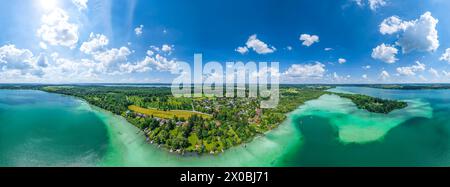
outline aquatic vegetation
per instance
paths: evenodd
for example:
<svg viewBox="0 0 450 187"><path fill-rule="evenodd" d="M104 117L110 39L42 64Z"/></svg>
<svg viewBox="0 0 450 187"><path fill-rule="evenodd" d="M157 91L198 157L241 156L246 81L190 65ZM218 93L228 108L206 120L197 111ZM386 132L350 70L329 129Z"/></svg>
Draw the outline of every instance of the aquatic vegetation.
<svg viewBox="0 0 450 187"><path fill-rule="evenodd" d="M430 104L415 100L408 101L409 106L403 109L394 111L388 114L367 112L369 111L360 109L349 99L343 99L336 95L325 95L317 100L307 102L296 112L303 116L307 116L311 115L325 118L329 120L331 124L337 127L340 141L344 143L366 143L382 139L391 129L399 125L409 119L417 117L432 118L432 108L428 105Z"/></svg>

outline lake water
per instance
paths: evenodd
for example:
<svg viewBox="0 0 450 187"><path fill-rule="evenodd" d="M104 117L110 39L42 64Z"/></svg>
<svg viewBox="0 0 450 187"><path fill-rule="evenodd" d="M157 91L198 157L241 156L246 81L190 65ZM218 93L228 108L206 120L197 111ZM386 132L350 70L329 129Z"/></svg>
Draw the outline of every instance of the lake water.
<svg viewBox="0 0 450 187"><path fill-rule="evenodd" d="M339 87L331 91L358 93L384 98L405 100L410 104L407 108L387 114L376 114L357 109L355 105L348 100L332 95L325 95L317 100L310 101L289 114L289 118L278 128L247 144L233 148L218 156L181 156L169 153L145 142L142 133L123 119L108 112L89 105L82 101L71 97L37 91L0 90L0 166L450 166L450 90L387 90L358 87Z"/></svg>

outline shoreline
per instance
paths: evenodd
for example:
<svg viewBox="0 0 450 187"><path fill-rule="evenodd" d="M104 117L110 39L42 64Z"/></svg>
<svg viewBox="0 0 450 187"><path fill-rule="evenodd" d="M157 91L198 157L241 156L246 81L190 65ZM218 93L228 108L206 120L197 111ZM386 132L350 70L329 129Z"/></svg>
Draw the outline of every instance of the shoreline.
<svg viewBox="0 0 450 187"><path fill-rule="evenodd" d="M254 136L251 140L232 147L228 149L223 152L221 152L213 154L206 153L204 154L200 154L196 152L185 152L184 154L178 153L175 151L170 152L170 150L162 146L161 147L146 140L147 136L142 129L140 129L131 123L122 116L112 113L112 112L91 104L85 100L84 99L73 96L55 93L55 94L67 96L71 97L75 99L79 100L85 104L89 105L92 109L97 111L100 112L106 113L115 117L127 123L126 125L132 126L133 127L137 129L139 133L134 133L137 134L142 134L140 135L146 143L154 148L159 150L164 151L172 155L184 157L196 157L215 156L219 156L225 153L229 150L236 148L246 148L247 144L254 142L256 139L265 137L268 134L275 130L279 128L283 125L290 121L291 116L290 115L304 105L299 105L295 110L291 111L288 113L286 113L286 119L279 124L274 128L263 133L260 133Z"/></svg>
<svg viewBox="0 0 450 187"><path fill-rule="evenodd" d="M222 152L215 153L213 154L209 153L205 153L201 154L196 152L182 152L172 151L171 153L170 149L165 148L164 145L157 145L146 141L148 136L145 133L142 129L140 129L128 121L127 119L120 115L115 114L112 112L97 106L90 103L86 100L82 98L71 95L62 94L60 93L50 92L43 90L38 89L38 91L44 92L46 93L55 94L63 96L70 97L74 99L79 100L87 104L92 107L94 107L115 116L120 118L120 119L125 121L130 125L134 127L139 130L139 134L143 133L143 138L146 142L154 147L175 155L186 156L184 155L193 156L200 156L211 155L213 156L222 154L233 148L239 147L243 146L244 148L248 145L247 144L251 143L256 139L259 137L263 137L274 130L278 129L284 123L289 120L290 114L296 110L297 110L307 102L297 106L295 109L284 114L286 118L278 124L277 123L275 128L266 131L262 133L257 134L249 140L242 143L223 150ZM315 100L319 99L320 98L316 98ZM310 101L312 100L307 100Z"/></svg>
<svg viewBox="0 0 450 187"><path fill-rule="evenodd" d="M148 146L142 133L136 133L141 131L121 116L91 104L77 97L54 93L49 93L56 96L70 97L77 106L74 110L81 110L94 113L102 122L108 137L106 152L95 162L94 167L164 167L221 167L226 166L237 167L241 166L248 167L278 167L283 166L340 165L339 163L332 163L331 160L326 160L326 156L318 154L314 150L321 149L326 153L333 153L340 150L345 147L353 147L358 148L347 154L353 153L366 155L357 161L371 159L378 161L384 161L363 152L385 145L386 137L392 142L392 136L382 136L383 138L371 143L346 143L339 140L339 136L323 137L328 140L336 139L333 149L329 150L328 144L321 147L314 143L315 138L311 139L312 134L300 127L301 122L297 121L298 117L306 116L313 114L318 117L323 116L330 118L327 126L344 128L342 132L348 132L352 134L364 134L350 132L368 132L373 138L378 137L373 130L387 130L385 135L393 133L398 135L398 129L406 128L403 123L407 120L418 117L432 117L434 112L429 110L431 106L429 102L421 102L411 105L405 110L398 110L389 115L382 118L388 124L392 125L389 129L377 119L371 120L372 117L380 116L356 109L348 100L341 98L335 107L320 107L334 104L323 100L313 100L307 102L291 112L286 113L287 118L276 128L254 137L247 147L241 145L233 147L222 153L216 155L204 154L181 155L162 150L153 145ZM347 125L335 122L341 116L349 111L358 111L352 115L345 115L344 121ZM423 124L423 126L414 125L407 128L418 128L421 132L434 127ZM343 163L356 164L346 159L347 152L336 152L343 155L340 159ZM315 121L308 123L303 123L302 127L314 129ZM404 97L401 95L390 98L409 101L412 97ZM358 122L361 121L361 125L355 126L349 126L349 122ZM355 136L348 140L356 141L363 140ZM380 94L374 90L375 97ZM411 137L416 133L410 132ZM393 146L397 145L389 144L385 146ZM314 110L320 108L321 112ZM45 93L39 90L31 90ZM397 120L397 116L403 118ZM404 142L399 139L400 143Z"/></svg>
<svg viewBox="0 0 450 187"><path fill-rule="evenodd" d="M242 144L233 147L222 153L216 154L198 154L192 153L183 155L176 153L172 153L156 146L145 141L145 137L142 133L136 134L137 128L121 116L116 115L111 112L85 102L82 103L89 105L93 111L101 113L100 116L107 126L108 125L111 143L111 152L105 157L114 157L118 155L125 158L118 158L120 164L116 164L114 159L107 158L104 163L99 164L99 166L173 166L179 165L184 167L195 166L211 166L215 167L228 166L246 166L250 167L261 166L277 166L276 164L289 149L288 147L297 145L297 143L301 144L301 133L295 131L292 127L291 115L276 128L261 135L255 136L252 141L246 144ZM143 159L137 162L125 157L136 154L138 160ZM124 129L134 129L128 134L122 131ZM134 139L133 146L127 143L130 139ZM124 125L121 129L117 129L117 125ZM122 123L117 123L117 120L124 122ZM135 140L136 136L140 139ZM272 147L266 149L265 147Z"/></svg>
<svg viewBox="0 0 450 187"><path fill-rule="evenodd" d="M248 140L237 145L231 147L227 149L213 153L203 153L201 154L196 152L188 151L179 151L167 148L162 144L156 144L148 142L148 135L141 129L130 122L124 117L90 103L86 100L80 97L58 93L45 91L45 90L38 89L37 91L43 92L51 94L55 94L66 97L69 97L73 99L78 100L96 109L114 116L122 121L126 121L127 125L131 125L132 127L137 128L135 134L140 134L145 143L150 145L155 148L166 152L175 155L190 157L200 157L208 155L216 156L221 155L234 148L246 148L248 144L253 142L260 137L264 137L268 134L277 129L286 122L290 120L292 113L299 109L307 103L313 101L320 99L320 97L315 99L309 100L299 105L294 109L284 114L285 119L279 123L276 124L274 128L266 131L262 133L255 134L255 136ZM324 95L328 94L333 95L340 96L334 93L340 93L332 89L328 89ZM366 111L370 113L372 112Z"/></svg>

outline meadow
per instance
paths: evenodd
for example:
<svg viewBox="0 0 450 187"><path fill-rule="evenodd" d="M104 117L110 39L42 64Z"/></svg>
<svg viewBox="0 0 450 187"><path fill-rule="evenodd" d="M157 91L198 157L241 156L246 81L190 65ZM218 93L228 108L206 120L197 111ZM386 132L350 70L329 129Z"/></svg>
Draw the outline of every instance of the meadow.
<svg viewBox="0 0 450 187"><path fill-rule="evenodd" d="M193 111L179 110L169 110L167 111L149 108L143 108L135 105L131 105L127 108L131 111L145 115L151 117L151 116L164 119L173 119L176 117L181 118L188 119L195 115L199 116L205 119L211 119L212 115L202 113Z"/></svg>

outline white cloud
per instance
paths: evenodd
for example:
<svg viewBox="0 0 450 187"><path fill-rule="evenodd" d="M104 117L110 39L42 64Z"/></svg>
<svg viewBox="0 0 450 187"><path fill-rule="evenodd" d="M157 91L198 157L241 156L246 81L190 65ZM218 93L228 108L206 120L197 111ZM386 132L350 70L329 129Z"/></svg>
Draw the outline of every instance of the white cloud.
<svg viewBox="0 0 450 187"><path fill-rule="evenodd" d="M371 66L370 65L366 65L366 66L361 67L366 70L371 69Z"/></svg>
<svg viewBox="0 0 450 187"><path fill-rule="evenodd" d="M292 46L288 46L285 48L289 51L293 50L293 47Z"/></svg>
<svg viewBox="0 0 450 187"><path fill-rule="evenodd" d="M86 54L89 54L94 53L103 48L103 47L108 45L109 41L109 40L105 35L99 34L95 34L91 33L88 41L83 43L80 48L80 51Z"/></svg>
<svg viewBox="0 0 450 187"><path fill-rule="evenodd" d="M120 66L120 70L124 72L131 73L138 72L140 73L149 71L153 69L156 69L157 71L164 72L174 72L177 70L177 66L176 59L170 59L170 60L166 57L160 54L158 54L154 55L153 51L149 50L147 52L147 56L141 61L139 61L135 63L129 63L121 64Z"/></svg>
<svg viewBox="0 0 450 187"><path fill-rule="evenodd" d="M39 45L41 49L47 50L48 49L47 45L43 42L40 42Z"/></svg>
<svg viewBox="0 0 450 187"><path fill-rule="evenodd" d="M175 71L176 69L176 61L173 59L170 60L165 57L161 55L157 54L154 58L151 59L151 64L154 65L157 70L162 71Z"/></svg>
<svg viewBox="0 0 450 187"><path fill-rule="evenodd" d="M158 52L162 51L161 50L159 47L152 45L150 47L153 51Z"/></svg>
<svg viewBox="0 0 450 187"><path fill-rule="evenodd" d="M406 67L399 67L395 70L401 75L406 76L412 76L416 75L416 72L420 72L425 71L426 67L426 65L417 61L416 60L415 65L414 65Z"/></svg>
<svg viewBox="0 0 450 187"><path fill-rule="evenodd" d="M49 63L48 64L48 59L44 54L40 54L37 59L36 61L36 65L39 67L44 67L42 68L48 67Z"/></svg>
<svg viewBox="0 0 450 187"><path fill-rule="evenodd" d="M413 51L430 52L435 51L439 47L438 32L436 29L436 27L438 20L433 17L430 12L425 12L419 19L410 21L403 21L399 18L395 16L390 17L386 19L381 23L380 28L380 32L383 34L392 34L400 32L399 38L396 44L402 48L403 53L408 53Z"/></svg>
<svg viewBox="0 0 450 187"><path fill-rule="evenodd" d="M368 79L368 78L367 74L363 74L362 77L364 79Z"/></svg>
<svg viewBox="0 0 450 187"><path fill-rule="evenodd" d="M265 77L265 76L269 77L275 77L280 78L281 74L277 68L269 67L263 67L256 71L251 72L250 75L252 78L252 80L261 79ZM236 81L232 80L228 77L227 76L227 81L230 82L234 82ZM254 83L256 83L255 81ZM238 81L239 83L239 80Z"/></svg>
<svg viewBox="0 0 450 187"><path fill-rule="evenodd" d="M367 0L367 2L364 1L366 0L353 0L353 2L355 2L358 6L363 7L367 4L368 4L370 9L373 11L374 11L379 8L387 5L387 0Z"/></svg>
<svg viewBox="0 0 450 187"><path fill-rule="evenodd" d="M148 49L146 53L148 57L149 56L153 56L155 53L153 51L149 50Z"/></svg>
<svg viewBox="0 0 450 187"><path fill-rule="evenodd" d="M323 77L325 72L326 72L325 67L325 65L319 62L314 63L316 64L294 64L290 66L286 72L284 72L284 75L288 77L301 78L319 78Z"/></svg>
<svg viewBox="0 0 450 187"><path fill-rule="evenodd" d="M380 74L379 76L382 80L386 80L391 77L390 76L390 75L387 71L383 70Z"/></svg>
<svg viewBox="0 0 450 187"><path fill-rule="evenodd" d="M427 71L435 77L439 77L440 76L437 70L433 69L435 68L431 68Z"/></svg>
<svg viewBox="0 0 450 187"><path fill-rule="evenodd" d="M369 0L368 3L369 1L369 6L371 10L375 10L379 8L380 7L385 6L387 4L385 0Z"/></svg>
<svg viewBox="0 0 450 187"><path fill-rule="evenodd" d="M168 53L172 52L174 46L172 45L170 45L164 44L161 49L162 51Z"/></svg>
<svg viewBox="0 0 450 187"><path fill-rule="evenodd" d="M343 64L347 62L347 60L343 58L339 58L338 61L339 64Z"/></svg>
<svg viewBox="0 0 450 187"><path fill-rule="evenodd" d="M5 45L0 48L0 72L9 72L10 75L19 73L21 75L25 75L36 76L40 77L43 73L42 71L42 67L45 67L47 64L46 58L41 55L39 57L35 58L33 54L30 50L26 49L19 49L14 45Z"/></svg>
<svg viewBox="0 0 450 187"><path fill-rule="evenodd" d="M142 35L143 33L143 31L144 25L140 25L140 26L134 29L135 33L138 37Z"/></svg>
<svg viewBox="0 0 450 187"><path fill-rule="evenodd" d="M450 63L450 48L447 48L446 50L442 55L439 60L441 61L445 61L449 63Z"/></svg>
<svg viewBox="0 0 450 187"><path fill-rule="evenodd" d="M335 71L333 74L333 78L335 79L339 79L340 77Z"/></svg>
<svg viewBox="0 0 450 187"><path fill-rule="evenodd" d="M415 50L420 51L435 51L439 47L438 32L436 29L436 27L438 20L431 16L431 12L427 12L421 16L419 20L415 21L414 25L406 28L402 36L397 43L398 45L402 47L404 53L408 53Z"/></svg>
<svg viewBox="0 0 450 187"><path fill-rule="evenodd" d="M341 76L336 72L334 72L331 76L332 79L331 80L335 82L341 82L339 83L346 82L352 77L350 75L342 76Z"/></svg>
<svg viewBox="0 0 450 187"><path fill-rule="evenodd" d="M276 51L276 48L272 46L270 46L264 42L258 39L256 34L252 35L251 35L246 43L246 47L249 49L254 49L252 50L259 54L267 54L272 53Z"/></svg>
<svg viewBox="0 0 450 187"><path fill-rule="evenodd" d="M317 42L319 42L319 36L316 35L302 34L299 39L301 40L299 41L303 41L303 45L308 47L312 45Z"/></svg>
<svg viewBox="0 0 450 187"><path fill-rule="evenodd" d="M388 34L392 34L397 32L406 30L406 28L413 25L413 22L403 21L398 17L396 16L392 16L383 20L379 27L380 33L384 34L382 35Z"/></svg>
<svg viewBox="0 0 450 187"><path fill-rule="evenodd" d="M0 62L1 68L0 70L11 69L27 69L31 67L32 65L32 61L33 55L31 51L27 49L18 49L13 45L6 45L1 47L0 48Z"/></svg>
<svg viewBox="0 0 450 187"><path fill-rule="evenodd" d="M69 21L69 17L65 11L56 7L54 10L47 14L43 16L41 20L43 25L38 29L37 34L43 41L51 45L56 46L58 45L67 47L74 48L78 41L78 25L67 22Z"/></svg>
<svg viewBox="0 0 450 187"><path fill-rule="evenodd" d="M359 6L364 6L363 0L352 0Z"/></svg>
<svg viewBox="0 0 450 187"><path fill-rule="evenodd" d="M331 51L335 49L332 48L324 48L325 51Z"/></svg>
<svg viewBox="0 0 450 187"><path fill-rule="evenodd" d="M88 0L72 0L73 4L75 4L78 8L80 11L84 10L88 8L87 3L88 5Z"/></svg>
<svg viewBox="0 0 450 187"><path fill-rule="evenodd" d="M235 51L241 54L245 54L249 52L247 51L249 51L247 47L243 46L245 47L239 47L235 49Z"/></svg>
<svg viewBox="0 0 450 187"><path fill-rule="evenodd" d="M151 60L149 60L153 57L148 57L148 55L145 59L134 64L130 63L122 64L120 66L120 70L123 72L130 73L134 73L136 72L141 73L146 72L151 70L151 68L149 67Z"/></svg>
<svg viewBox="0 0 450 187"><path fill-rule="evenodd" d="M371 53L372 58L377 59L383 61L387 63L394 63L399 59L395 58L398 53L398 49L395 48L388 45L385 45L384 43L380 45L373 49L372 54Z"/></svg>
<svg viewBox="0 0 450 187"><path fill-rule="evenodd" d="M122 64L127 63L128 57L131 53L131 51L126 47L125 47L118 48L120 49L115 48L101 52L100 52L93 54L93 56L94 60L100 63L105 73L114 74L119 72L119 66Z"/></svg>
<svg viewBox="0 0 450 187"><path fill-rule="evenodd" d="M105 69L102 64L93 61L88 59L75 60L64 58L57 57L54 60L54 64L45 69L45 74L44 78L48 79L51 82L90 82L100 80L99 75L104 73Z"/></svg>
<svg viewBox="0 0 450 187"><path fill-rule="evenodd" d="M147 50L147 56L153 56L154 54L171 55L174 50L175 50L175 46L174 45L164 44L160 47L159 47L152 45L150 46L150 50Z"/></svg>

